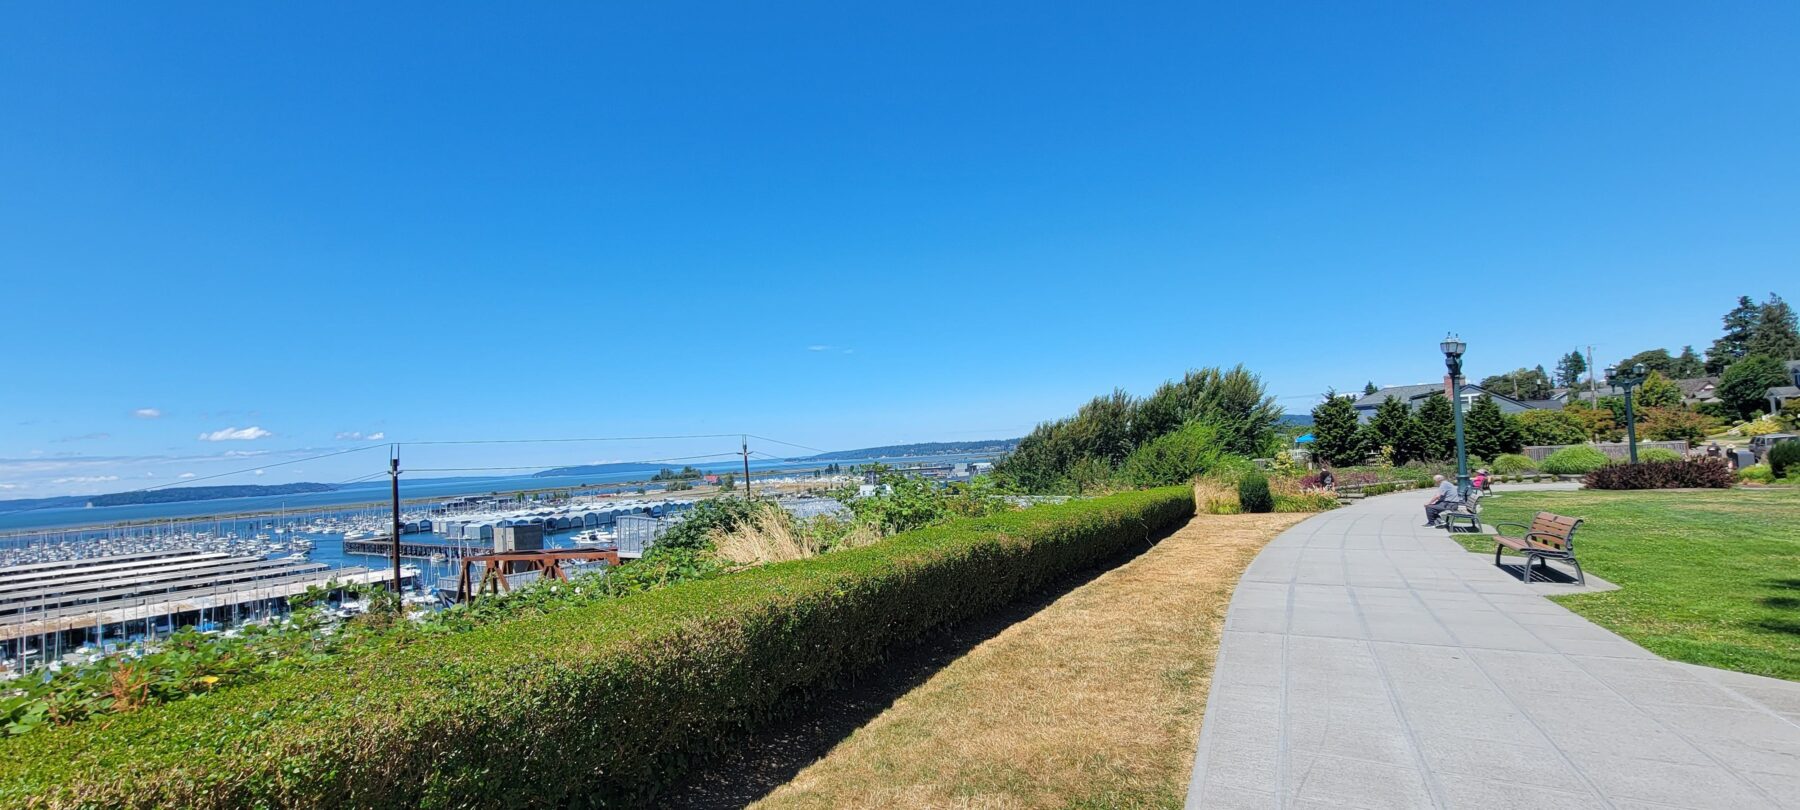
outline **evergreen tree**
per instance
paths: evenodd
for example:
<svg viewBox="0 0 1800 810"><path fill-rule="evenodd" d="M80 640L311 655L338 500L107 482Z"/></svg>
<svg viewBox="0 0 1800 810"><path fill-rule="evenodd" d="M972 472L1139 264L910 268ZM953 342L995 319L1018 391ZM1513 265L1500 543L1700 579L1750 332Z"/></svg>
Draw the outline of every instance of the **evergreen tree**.
<svg viewBox="0 0 1800 810"><path fill-rule="evenodd" d="M1707 352L1705 369L1708 374L1720 374L1729 366L1746 355L1749 341L1761 318L1761 310L1749 296L1740 296L1736 306L1723 317L1724 333Z"/></svg>
<svg viewBox="0 0 1800 810"><path fill-rule="evenodd" d="M1779 360L1800 359L1800 334L1793 309L1778 295L1771 293L1767 301L1759 307L1757 322L1746 344L1746 354L1770 357Z"/></svg>
<svg viewBox="0 0 1800 810"><path fill-rule="evenodd" d="M1365 384L1363 392L1364 396L1376 394L1379 390L1371 380Z"/></svg>
<svg viewBox="0 0 1800 810"><path fill-rule="evenodd" d="M1357 416L1350 397L1337 395L1335 391L1327 391L1325 401L1312 409L1314 442L1312 448L1317 457L1335 466L1353 465L1361 462L1365 453Z"/></svg>
<svg viewBox="0 0 1800 810"><path fill-rule="evenodd" d="M1468 454L1490 460L1502 453L1516 453L1523 449L1518 425L1503 412L1490 396L1477 397L1465 417L1465 438Z"/></svg>
<svg viewBox="0 0 1800 810"><path fill-rule="evenodd" d="M1547 374L1540 365L1534 369L1520 368L1508 373L1490 376L1481 380L1478 386L1489 392L1525 400L1548 398L1553 383Z"/></svg>
<svg viewBox="0 0 1800 810"><path fill-rule="evenodd" d="M1426 460L1444 460L1454 457L1454 418L1451 404L1448 398L1440 393L1434 393L1424 399L1414 412L1412 419L1412 433L1416 440L1416 445L1419 458Z"/></svg>
<svg viewBox="0 0 1800 810"><path fill-rule="evenodd" d="M1683 397L1680 387L1659 372L1651 372L1635 393L1635 408L1675 407L1680 405Z"/></svg>
<svg viewBox="0 0 1800 810"><path fill-rule="evenodd" d="M1363 446L1372 452L1387 448L1391 450L1394 464L1402 464L1418 458L1418 442L1414 434L1410 409L1398 398L1389 395L1376 409L1371 419L1363 428Z"/></svg>
<svg viewBox="0 0 1800 810"><path fill-rule="evenodd" d="M1556 381L1559 386L1567 388L1576 387L1582 380L1582 375L1587 371L1587 365L1584 355L1577 349L1565 355L1556 364Z"/></svg>
<svg viewBox="0 0 1800 810"><path fill-rule="evenodd" d="M1695 351L1692 345L1685 345L1680 355L1676 357L1669 375L1671 379L1691 379L1700 377L1705 375L1704 363Z"/></svg>
<svg viewBox="0 0 1800 810"><path fill-rule="evenodd" d="M1765 409L1768 403L1766 396L1767 389L1791 384L1784 363L1772 357L1752 355L1732 364L1723 375L1717 390L1718 397L1741 418L1748 418L1756 412Z"/></svg>

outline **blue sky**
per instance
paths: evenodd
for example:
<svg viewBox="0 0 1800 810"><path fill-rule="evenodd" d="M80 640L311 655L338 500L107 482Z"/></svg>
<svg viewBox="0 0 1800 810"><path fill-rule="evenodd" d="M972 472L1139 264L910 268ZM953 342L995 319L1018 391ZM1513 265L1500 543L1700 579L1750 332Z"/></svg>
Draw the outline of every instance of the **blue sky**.
<svg viewBox="0 0 1800 810"><path fill-rule="evenodd" d="M1247 363L1297 412L1330 386L1428 381L1442 374L1435 344L1448 328L1469 339L1472 375L1543 362L1590 342L1605 356L1711 340L1736 295L1792 291L1800 238L1800 8L1790 4L1090 4L643 4L637 8L308 3L163 7L10 5L0 12L0 262L6 296L0 498L114 490L346 447L377 433L390 440L752 432L821 448L1016 435L1116 385L1140 393L1192 366ZM540 464L666 457L736 449L732 440L419 448L408 466ZM228 481L333 480L380 469L379 452L278 468Z"/></svg>

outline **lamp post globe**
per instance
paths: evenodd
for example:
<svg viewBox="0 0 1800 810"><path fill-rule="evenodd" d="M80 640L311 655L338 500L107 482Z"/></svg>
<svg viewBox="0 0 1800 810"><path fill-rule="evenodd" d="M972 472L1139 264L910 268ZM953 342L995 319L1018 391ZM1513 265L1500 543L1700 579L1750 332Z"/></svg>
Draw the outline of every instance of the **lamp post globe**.
<svg viewBox="0 0 1800 810"><path fill-rule="evenodd" d="M1454 423L1456 457L1457 461L1457 485L1459 493L1466 498L1471 488L1468 466L1461 393L1462 375L1462 357L1468 345L1453 333L1447 335L1440 344L1449 374Z"/></svg>

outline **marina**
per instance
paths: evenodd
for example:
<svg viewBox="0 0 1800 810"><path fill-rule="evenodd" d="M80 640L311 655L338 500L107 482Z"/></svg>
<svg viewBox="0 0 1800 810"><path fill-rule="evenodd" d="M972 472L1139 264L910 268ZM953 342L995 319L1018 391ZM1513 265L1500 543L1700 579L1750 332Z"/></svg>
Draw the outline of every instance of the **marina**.
<svg viewBox="0 0 1800 810"><path fill-rule="evenodd" d="M296 556L265 558L214 552L152 551L0 568L0 663L0 667L15 672L71 654L95 654L119 646L143 643L187 625L211 632L247 621L264 620L286 612L288 598L319 586L341 591L343 587L389 582L393 572L360 567L338 568ZM403 587L411 587L419 581L419 569L409 566L401 569Z"/></svg>

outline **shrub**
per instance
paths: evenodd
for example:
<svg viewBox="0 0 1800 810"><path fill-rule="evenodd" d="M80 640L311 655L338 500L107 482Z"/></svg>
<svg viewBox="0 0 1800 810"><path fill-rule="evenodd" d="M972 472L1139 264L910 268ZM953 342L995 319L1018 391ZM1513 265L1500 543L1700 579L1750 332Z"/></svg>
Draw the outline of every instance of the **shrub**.
<svg viewBox="0 0 1800 810"><path fill-rule="evenodd" d="M1756 464L1739 469L1738 477L1740 481L1764 484L1769 484L1774 482L1776 478L1768 464Z"/></svg>
<svg viewBox="0 0 1800 810"><path fill-rule="evenodd" d="M1238 498L1241 510L1247 513L1265 513L1273 511L1274 503L1270 492L1268 478L1259 472L1250 472L1241 477L1238 483Z"/></svg>
<svg viewBox="0 0 1800 810"><path fill-rule="evenodd" d="M1273 495L1273 511L1279 513L1306 513L1327 511L1336 508L1340 505L1336 496L1326 492L1302 492L1293 494L1281 493Z"/></svg>
<svg viewBox="0 0 1800 810"><path fill-rule="evenodd" d="M0 744L0 806L375 807L645 805L697 756L720 749L843 673L878 661L889 649L948 623L978 616L1179 525L1195 511L1187 488L1170 488L950 521L856 549L758 568L447 635L388 645L315 669L77 725L34 732ZM518 774L555 774L555 778L511 779Z"/></svg>
<svg viewBox="0 0 1800 810"><path fill-rule="evenodd" d="M1539 446L1576 444L1591 439L1591 431L1578 413L1566 410L1538 410L1524 411L1516 417L1522 444Z"/></svg>
<svg viewBox="0 0 1800 810"><path fill-rule="evenodd" d="M1782 424L1776 419L1764 416L1742 423L1733 429L1733 433L1746 437L1752 437L1782 432L1783 428Z"/></svg>
<svg viewBox="0 0 1800 810"><path fill-rule="evenodd" d="M1558 475L1584 475L1609 465L1612 460L1605 454L1594 447L1582 445L1562 449L1550 455L1540 465L1540 469L1545 472Z"/></svg>
<svg viewBox="0 0 1800 810"><path fill-rule="evenodd" d="M1196 422L1142 444L1128 456L1122 468L1122 476L1136 486L1165 486L1187 482L1217 466L1223 453L1217 428L1208 424Z"/></svg>
<svg viewBox="0 0 1800 810"><path fill-rule="evenodd" d="M1680 461L1684 459L1683 455L1667 448L1648 448L1640 451L1638 457L1640 463Z"/></svg>
<svg viewBox="0 0 1800 810"><path fill-rule="evenodd" d="M1663 408L1648 408L1643 414L1643 423L1640 428L1640 435L1654 441L1685 441L1692 445L1703 441L1708 434L1718 426L1716 420L1699 413L1675 407Z"/></svg>
<svg viewBox="0 0 1800 810"><path fill-rule="evenodd" d="M1538 465L1527 456L1520 454L1502 454L1495 459L1491 469L1494 473L1502 475L1513 475L1526 472L1537 472Z"/></svg>
<svg viewBox="0 0 1800 810"><path fill-rule="evenodd" d="M1702 459L1656 462L1622 465L1609 465L1595 470L1586 475L1585 484L1590 489L1619 490L1686 488L1729 488L1735 481L1728 464L1722 459Z"/></svg>
<svg viewBox="0 0 1800 810"><path fill-rule="evenodd" d="M1800 470L1800 440L1786 440L1775 444L1768 452L1765 460L1769 467L1774 478L1784 478L1793 473Z"/></svg>

